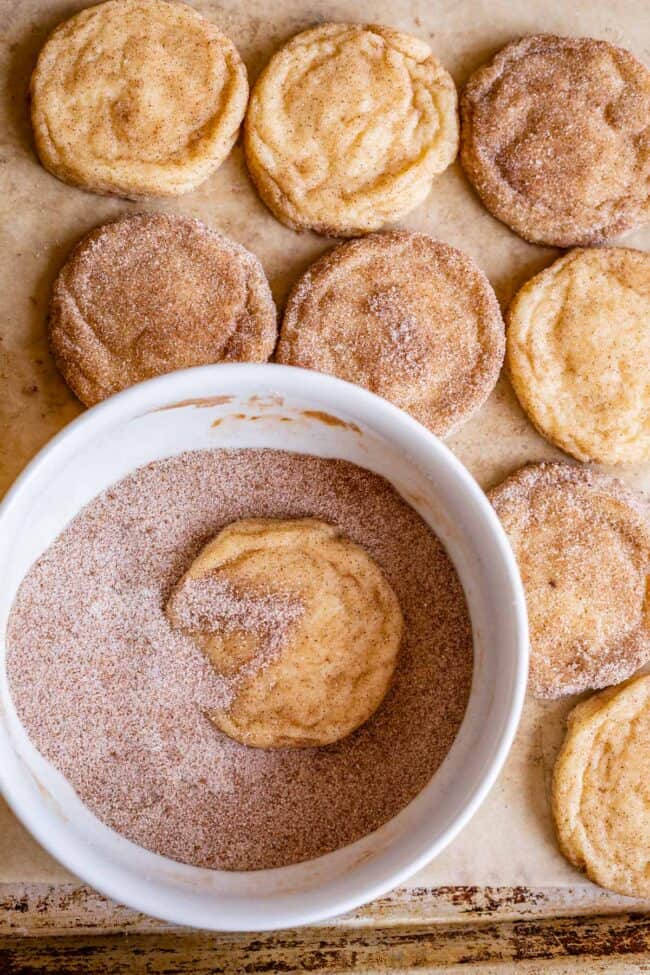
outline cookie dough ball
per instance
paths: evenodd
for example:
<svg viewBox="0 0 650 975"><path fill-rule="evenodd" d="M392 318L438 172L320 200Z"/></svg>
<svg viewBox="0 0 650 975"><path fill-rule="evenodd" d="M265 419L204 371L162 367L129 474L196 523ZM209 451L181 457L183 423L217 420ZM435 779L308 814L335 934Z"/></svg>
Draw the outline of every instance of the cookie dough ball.
<svg viewBox="0 0 650 975"><path fill-rule="evenodd" d="M529 621L531 653L529 680L533 693L540 698L555 698L621 682L650 659L650 506L615 480L569 464L545 463L524 466L488 495L506 531L519 566L526 594Z"/></svg>
<svg viewBox="0 0 650 975"><path fill-rule="evenodd" d="M245 120L245 151L250 174L263 200L278 219L293 229L309 229L334 236L352 236L375 230L415 208L429 194L434 177L448 167L456 156L458 143L457 96L453 80L423 41L383 26L330 23L300 33L274 55L254 87Z"/></svg>
<svg viewBox="0 0 650 975"><path fill-rule="evenodd" d="M338 533L337 528L317 520L250 519L232 523L206 546L180 581L167 604L167 614L173 626L192 636L221 675L231 680L232 698L229 706L208 714L218 729L242 744L262 748L323 746L349 735L374 713L387 693L397 660L404 625L397 598L377 565L364 550Z"/></svg>
<svg viewBox="0 0 650 975"><path fill-rule="evenodd" d="M545 437L580 460L616 464L642 462L650 458L650 254L621 247L572 251L526 283L512 302L507 318L507 361L515 393L534 425Z"/></svg>
<svg viewBox="0 0 650 975"><path fill-rule="evenodd" d="M246 108L248 93L246 70L233 43L218 28L186 4L155 0L111 0L85 9L58 27L44 45L31 81L32 122L38 154L44 166L62 180L96 192L139 198L182 194L195 188L223 162L234 144Z"/></svg>
<svg viewBox="0 0 650 975"><path fill-rule="evenodd" d="M573 864L584 870L592 881L618 893L633 897L650 898L650 675L635 678L620 686L611 688L579 704L569 715L567 735L554 770L552 804L557 833L562 851Z"/></svg>
<svg viewBox="0 0 650 975"><path fill-rule="evenodd" d="M650 71L630 53L609 43L596 39L535 35L512 42L470 78L461 99L461 163L488 211L530 242L566 247L605 242L650 218L650 141L646 132L650 115Z"/></svg>
<svg viewBox="0 0 650 975"><path fill-rule="evenodd" d="M281 362L331 374L367 388L404 409L439 436L444 436L469 417L485 400L496 383L504 356L505 330L497 299L484 273L463 252L420 233L394 232L375 234L340 246L315 263L297 283L288 300L276 357Z"/></svg>
<svg viewBox="0 0 650 975"><path fill-rule="evenodd" d="M142 214L124 218L91 231L74 249L55 281L49 309L49 339L56 363L70 387L85 405L91 406L114 393L143 380L181 368L227 361L265 361L272 353L276 339L276 311L268 283L258 259L240 245L195 220L160 214Z"/></svg>

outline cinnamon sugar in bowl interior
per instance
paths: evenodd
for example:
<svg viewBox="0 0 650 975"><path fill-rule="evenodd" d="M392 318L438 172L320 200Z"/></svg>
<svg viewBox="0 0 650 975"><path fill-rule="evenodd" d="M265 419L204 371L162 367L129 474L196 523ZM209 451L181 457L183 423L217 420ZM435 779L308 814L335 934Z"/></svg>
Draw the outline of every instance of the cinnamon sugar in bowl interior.
<svg viewBox="0 0 650 975"><path fill-rule="evenodd" d="M527 667L526 615L521 583L507 540L487 499L463 466L437 438L400 410L369 392L328 376L281 365L213 365L171 374L138 385L88 411L54 439L25 470L0 507L0 778L3 794L18 817L49 852L82 879L116 901L174 923L216 930L262 930L315 922L352 909L396 886L441 851L470 818L495 780L512 742L523 700ZM17 592L33 564L92 499L145 464L218 448L266 448L347 462L385 478L442 542L463 587L473 635L473 669L468 703L458 733L438 770L411 801L374 832L316 858L260 869L212 869L151 852L103 823L81 800L68 780L34 747L21 720L12 694L6 658L8 623ZM381 794L383 769L378 764L373 790ZM397 729L409 723L403 714Z"/></svg>

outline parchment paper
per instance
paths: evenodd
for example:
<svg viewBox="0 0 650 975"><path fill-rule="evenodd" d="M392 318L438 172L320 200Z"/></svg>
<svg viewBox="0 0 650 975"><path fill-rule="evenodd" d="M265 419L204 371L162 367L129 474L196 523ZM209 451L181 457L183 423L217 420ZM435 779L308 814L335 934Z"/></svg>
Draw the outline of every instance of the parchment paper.
<svg viewBox="0 0 650 975"><path fill-rule="evenodd" d="M148 207L198 217L244 244L261 258L280 307L291 284L310 262L335 243L312 234L298 235L279 224L260 203L247 178L239 145L218 172L191 195L146 206L88 194L60 183L39 165L33 150L26 101L27 82L40 46L55 24L88 4L66 0L0 0L2 79L0 97L0 493L4 492L27 462L48 439L82 410L57 374L46 348L44 320L51 281L73 243L91 227L125 212ZM637 0L368 0L193 0L193 5L222 28L237 44L253 80L276 47L295 32L321 20L381 22L409 31L427 40L460 86L472 70L515 36L542 31L599 37L628 48L650 65L650 18ZM548 783L554 755L561 740L564 717L574 701L542 705L529 699L515 745L500 780L474 820L444 854L413 880L414 885L573 885L585 882L556 851L548 809ZM526 244L488 214L474 196L457 163L437 181L427 201L402 222L402 226L425 231L467 251L487 273L504 305L522 282L554 259L556 251ZM487 405L448 443L486 489L524 462L561 455L537 436L520 410L506 380L502 379ZM0 882L69 882L71 877L26 834L0 799ZM650 471L630 470L622 475L631 485L650 491ZM625 243L650 249L650 228L627 237Z"/></svg>

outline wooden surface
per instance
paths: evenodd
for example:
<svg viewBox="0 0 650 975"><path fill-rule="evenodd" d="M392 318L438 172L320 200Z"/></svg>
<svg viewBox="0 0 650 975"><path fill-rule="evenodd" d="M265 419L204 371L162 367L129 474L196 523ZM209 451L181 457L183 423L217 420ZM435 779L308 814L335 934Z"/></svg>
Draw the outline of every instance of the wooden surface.
<svg viewBox="0 0 650 975"><path fill-rule="evenodd" d="M533 921L551 918L633 915L650 916L650 901L641 901L612 894L604 890L588 891L583 887L483 887L455 885L435 888L412 886L398 889L383 897L350 913L323 923L322 928L359 929L429 925L439 927L492 922ZM0 885L0 937L56 936L66 934L118 933L145 934L184 930L112 902L87 886L78 883L62 885Z"/></svg>
<svg viewBox="0 0 650 975"><path fill-rule="evenodd" d="M14 975L37 972L78 973L120 972L201 973L337 972L394 973L416 970L423 972L540 973L605 972L630 975L650 972L650 914L644 906L603 894L595 914L593 898L585 899L580 889L483 888L459 887L398 891L368 907L323 926L252 935L213 935L179 930L111 904L87 888L70 886L65 888L28 887L10 894L0 888L0 972Z"/></svg>
<svg viewBox="0 0 650 975"><path fill-rule="evenodd" d="M532 925L525 921L446 928L416 926L358 931L311 929L256 936L213 936L205 934L153 934L81 937L67 936L32 939L0 939L0 970L16 975L74 972L93 973L121 972L202 975L206 973L238 973L361 972L366 973L418 971L423 972L507 972L530 973L617 972L641 973L650 971L647 954L650 919L625 914L614 918L553 919Z"/></svg>
<svg viewBox="0 0 650 975"><path fill-rule="evenodd" d="M649 904L617 897L593 886L567 864L557 851L547 804L550 772L572 701L539 703L528 699L517 740L500 780L477 816L452 845L405 888L349 916L312 929L259 936L214 937L179 931L109 902L82 885L38 847L0 799L0 972L182 972L406 971L503 973L650 972ZM259 202L248 181L239 145L218 172L193 194L145 206L87 194L58 182L40 167L33 151L25 95L36 54L52 26L87 4L84 0L0 0L0 303L0 495L46 441L82 410L57 374L47 350L44 321L51 282L71 246L87 229L127 211L157 209L198 217L244 244L261 258L280 307L295 277L334 243L312 234L297 235L277 223ZM650 64L650 15L636 0L410 0L190 0L203 14L215 20L237 43L253 79L278 44L297 31L321 19L383 21L427 39L460 86L474 68L512 37L539 31L593 35L624 45ZM525 243L488 215L476 200L456 163L436 183L430 197L401 225L428 232L465 250L485 269L504 305L525 278L551 262L557 252ZM485 407L448 442L485 489L525 461L561 456L532 431L504 377ZM625 471L627 483L649 491L648 469ZM627 237L625 243L650 249L649 228Z"/></svg>

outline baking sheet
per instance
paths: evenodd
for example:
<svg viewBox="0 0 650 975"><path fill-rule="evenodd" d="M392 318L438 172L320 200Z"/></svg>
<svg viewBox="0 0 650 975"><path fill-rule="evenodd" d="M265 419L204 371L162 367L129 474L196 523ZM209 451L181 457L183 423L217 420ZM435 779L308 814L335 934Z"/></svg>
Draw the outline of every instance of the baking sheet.
<svg viewBox="0 0 650 975"><path fill-rule="evenodd" d="M26 102L28 81L37 53L51 28L87 4L63 0L0 0L1 63L0 151L0 495L6 491L18 473L43 444L82 410L54 369L46 346L44 320L51 282L72 245L87 229L123 213L141 209L158 209L200 218L245 245L260 257L280 307L292 283L312 261L335 243L309 233L298 235L279 224L260 203L247 178L239 144L218 172L195 192L173 200L146 205L92 195L60 183L39 165L33 151ZM193 0L192 5L219 25L237 44L253 80L276 47L295 32L321 20L384 22L424 38L461 86L471 71L513 37L541 31L599 37L626 47L650 65L650 20L637 0L472 0L226 0L222 3ZM573 701L541 703L528 699L517 739L505 768L491 795L459 838L412 881L413 886L466 885L573 886L587 882L566 863L555 847L548 805L548 786L554 756L562 738L563 720ZM558 251L526 244L488 214L474 196L457 163L435 182L430 198L399 225L429 233L467 251L487 273L504 305L522 282L553 260ZM502 378L485 408L447 442L486 489L525 461L562 456L535 433L517 405L507 381ZM30 838L0 799L0 884L69 882L71 877ZM616 472L633 486L650 493L650 470ZM650 249L650 228L625 237L625 244Z"/></svg>

